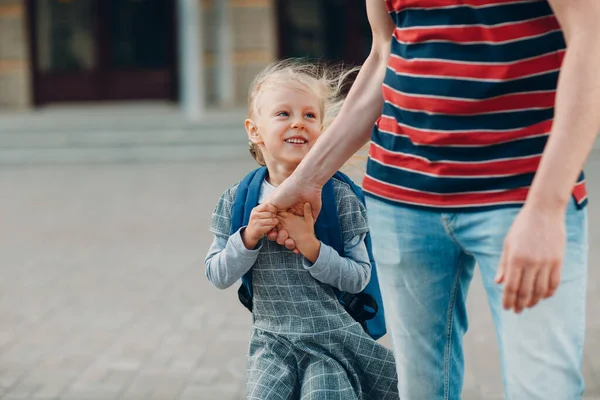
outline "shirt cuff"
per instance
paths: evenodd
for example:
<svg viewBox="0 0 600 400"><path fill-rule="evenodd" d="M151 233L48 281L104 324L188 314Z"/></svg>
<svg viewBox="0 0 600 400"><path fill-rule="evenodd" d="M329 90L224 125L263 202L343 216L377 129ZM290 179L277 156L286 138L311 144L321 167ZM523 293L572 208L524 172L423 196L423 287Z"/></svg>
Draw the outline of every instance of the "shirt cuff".
<svg viewBox="0 0 600 400"><path fill-rule="evenodd" d="M244 258L256 258L258 254L262 247L262 238L258 243L257 247L252 250L247 249L243 242L241 234L246 227L247 226L243 226L236 232L230 236L229 240L231 244L235 249L238 255Z"/></svg>
<svg viewBox="0 0 600 400"><path fill-rule="evenodd" d="M324 271L329 266L332 255L333 249L329 246L328 246L321 242L320 247L319 254L314 264L304 257L303 262L303 267L307 270L311 272L311 274L318 274Z"/></svg>

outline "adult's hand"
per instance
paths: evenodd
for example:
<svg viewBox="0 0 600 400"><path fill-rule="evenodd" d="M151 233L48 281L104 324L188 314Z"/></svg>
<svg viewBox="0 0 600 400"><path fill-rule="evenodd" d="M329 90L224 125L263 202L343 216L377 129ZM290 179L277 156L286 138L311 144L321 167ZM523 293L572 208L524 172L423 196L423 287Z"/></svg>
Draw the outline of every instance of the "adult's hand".
<svg viewBox="0 0 600 400"><path fill-rule="evenodd" d="M275 189L276 190L264 201L273 205L280 211L291 211L298 215L304 215L304 204L307 202L311 204L313 217L316 220L321 208L321 187L312 185L305 181L301 181L294 173ZM274 229L267 235L268 239L272 240L285 247L298 253L294 240L290 238L287 231Z"/></svg>
<svg viewBox="0 0 600 400"><path fill-rule="evenodd" d="M321 208L321 187L317 186L307 181L303 181L293 174L277 187L274 192L269 195L265 201L266 202L275 206L280 211L286 211L290 210L300 216L304 215L304 204L307 202L311 204L313 217L316 220Z"/></svg>
<svg viewBox="0 0 600 400"><path fill-rule="evenodd" d="M506 310L512 309L519 314L523 309L533 307L542 299L552 296L555 292L559 285L566 243L565 212L563 208L541 209L525 205L517 216L505 239L496 281L498 283L504 283L503 300L503 305Z"/></svg>
<svg viewBox="0 0 600 400"><path fill-rule="evenodd" d="M272 241L276 241L277 243L286 247L287 249L292 250L297 254L299 254L299 250L296 248L296 244L294 240L290 237L288 232L284 229L280 229L276 228L272 230L267 234L267 238Z"/></svg>

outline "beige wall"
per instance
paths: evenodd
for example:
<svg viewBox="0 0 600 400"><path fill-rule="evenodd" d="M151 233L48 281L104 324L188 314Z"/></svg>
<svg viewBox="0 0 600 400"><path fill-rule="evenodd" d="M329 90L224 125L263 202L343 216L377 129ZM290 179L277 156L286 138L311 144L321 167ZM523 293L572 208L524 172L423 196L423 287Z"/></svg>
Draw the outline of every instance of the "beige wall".
<svg viewBox="0 0 600 400"><path fill-rule="evenodd" d="M28 48L26 29L26 18L24 0L0 0L0 109L17 109L27 107L31 104L29 71Z"/></svg>
<svg viewBox="0 0 600 400"><path fill-rule="evenodd" d="M276 17L274 5L274 0L230 0L231 8L231 23L233 27L233 58L235 83L234 88L235 105L242 105L246 104L248 88L254 76L277 56L276 27ZM207 99L209 104L214 103L215 95L215 56L216 58L214 32L216 31L213 4L214 0L203 0L205 37L206 81Z"/></svg>

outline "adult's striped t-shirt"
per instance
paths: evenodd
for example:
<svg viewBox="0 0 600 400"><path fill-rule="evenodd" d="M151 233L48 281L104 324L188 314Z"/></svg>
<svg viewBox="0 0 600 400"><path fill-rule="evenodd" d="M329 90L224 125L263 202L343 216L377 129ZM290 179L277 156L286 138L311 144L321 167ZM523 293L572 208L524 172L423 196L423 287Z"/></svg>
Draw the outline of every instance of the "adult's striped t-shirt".
<svg viewBox="0 0 600 400"><path fill-rule="evenodd" d="M381 0L386 2L391 17L396 25L391 44L391 54L382 89L384 100L383 111L374 128L363 186L366 193L385 201L428 208L461 211L475 211L484 208L522 205L525 200L552 126L558 75L565 52L565 41L559 24L546 0ZM583 171L573 189L573 196L581 208L587 200Z"/></svg>

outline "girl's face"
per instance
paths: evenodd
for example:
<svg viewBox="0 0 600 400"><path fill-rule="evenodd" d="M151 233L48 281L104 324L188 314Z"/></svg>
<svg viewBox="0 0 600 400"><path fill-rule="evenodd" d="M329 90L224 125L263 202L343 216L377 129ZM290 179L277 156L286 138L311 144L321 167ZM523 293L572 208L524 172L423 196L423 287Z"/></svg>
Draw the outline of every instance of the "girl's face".
<svg viewBox="0 0 600 400"><path fill-rule="evenodd" d="M312 147L321 133L322 127L321 102L318 97L304 90L283 86L270 88L260 94L256 100L256 121L246 120L246 127L250 140L259 146L269 169L277 165L288 169L294 169L301 161Z"/></svg>

